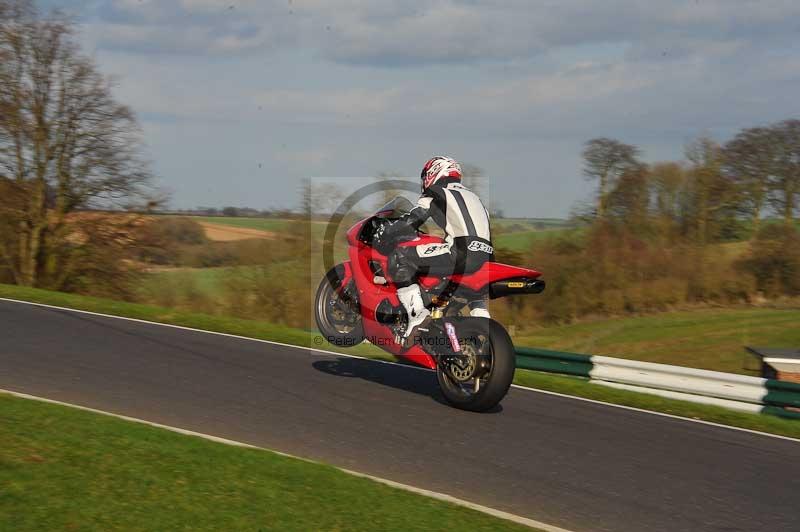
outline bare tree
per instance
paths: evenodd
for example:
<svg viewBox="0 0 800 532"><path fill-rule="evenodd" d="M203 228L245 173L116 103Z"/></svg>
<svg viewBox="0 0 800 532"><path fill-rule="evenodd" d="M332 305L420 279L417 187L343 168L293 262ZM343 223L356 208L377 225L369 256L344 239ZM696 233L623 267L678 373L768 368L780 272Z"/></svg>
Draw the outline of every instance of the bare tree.
<svg viewBox="0 0 800 532"><path fill-rule="evenodd" d="M379 208L385 205L398 196L402 195L407 196L408 192L404 190L401 190L389 187L386 183L387 182L395 180L404 180L403 176L401 173L394 171L384 171L377 174L374 178L377 183L384 183L379 193L375 199L375 207Z"/></svg>
<svg viewBox="0 0 800 532"><path fill-rule="evenodd" d="M32 12L32 2L29 0L18 0L14 1L10 0L0 0L0 21L12 20L18 18L24 14L28 14Z"/></svg>
<svg viewBox="0 0 800 532"><path fill-rule="evenodd" d="M326 215L335 212L344 196L344 192L340 186L334 183L315 183L312 179L306 178L301 181L300 190L301 211L306 221L313 221L322 215Z"/></svg>
<svg viewBox="0 0 800 532"><path fill-rule="evenodd" d="M487 178L483 169L479 166L469 163L462 163L462 181L465 186L477 194L482 195L485 191L484 189L487 183Z"/></svg>
<svg viewBox="0 0 800 532"><path fill-rule="evenodd" d="M24 200L19 204L3 204L3 216L16 222L17 230L12 241L0 240L0 254L19 285L49 285L48 280L62 277L61 273L80 255L80 238L69 237L75 226L69 215L78 209L96 206L127 207L136 199L145 197L151 176L141 155L140 133L132 110L113 99L110 80L100 74L91 60L81 54L75 42L71 23L56 12L43 17L26 1L13 0L6 3L6 16L0 22L0 146L0 171Z"/></svg>
<svg viewBox="0 0 800 532"><path fill-rule="evenodd" d="M637 147L608 138L597 138L588 140L582 153L584 160L584 174L588 179L598 179L597 218L604 218L607 208L608 195L615 186L618 179L624 174L641 164L638 160L639 151Z"/></svg>

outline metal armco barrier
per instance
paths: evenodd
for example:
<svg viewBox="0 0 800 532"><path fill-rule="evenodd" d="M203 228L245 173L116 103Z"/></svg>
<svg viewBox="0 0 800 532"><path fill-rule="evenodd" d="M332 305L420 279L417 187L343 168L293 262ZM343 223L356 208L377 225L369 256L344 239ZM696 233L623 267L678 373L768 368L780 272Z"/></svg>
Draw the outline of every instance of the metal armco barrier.
<svg viewBox="0 0 800 532"><path fill-rule="evenodd" d="M609 383L615 387L661 395L682 400L710 404L716 404L748 411L756 411L784 417L800 418L800 413L785 408L800 408L800 384L735 374L608 357L563 352L543 349L522 347L516 349L517 368L584 377L601 384Z"/></svg>
<svg viewBox="0 0 800 532"><path fill-rule="evenodd" d="M518 368L586 377L590 377L590 372L592 368L591 360L593 356L587 355L570 353L534 348L522 347L524 348L516 348L516 364Z"/></svg>

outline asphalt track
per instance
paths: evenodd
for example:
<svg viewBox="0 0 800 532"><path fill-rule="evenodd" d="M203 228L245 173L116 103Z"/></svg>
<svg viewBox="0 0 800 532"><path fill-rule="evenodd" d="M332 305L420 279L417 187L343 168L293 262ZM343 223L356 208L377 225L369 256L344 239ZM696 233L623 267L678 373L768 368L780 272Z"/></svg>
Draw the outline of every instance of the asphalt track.
<svg viewBox="0 0 800 532"><path fill-rule="evenodd" d="M572 530L657 531L713 531L800 530L800 443L514 388L497 412L482 414L465 413L443 405L433 373L406 367L148 324L0 301L0 388L86 406L278 450L449 495Z"/></svg>

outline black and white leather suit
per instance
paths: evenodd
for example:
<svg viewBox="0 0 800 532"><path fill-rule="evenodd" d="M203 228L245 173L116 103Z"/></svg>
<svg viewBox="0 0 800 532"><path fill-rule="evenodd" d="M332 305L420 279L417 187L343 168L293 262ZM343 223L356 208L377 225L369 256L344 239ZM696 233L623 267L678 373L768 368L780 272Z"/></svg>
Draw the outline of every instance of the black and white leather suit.
<svg viewBox="0 0 800 532"><path fill-rule="evenodd" d="M494 259L488 212L478 196L455 179L442 178L427 189L418 200L416 207L389 227L388 234L401 231L409 227L416 230L430 218L445 231L445 243L398 247L389 255L389 273L396 285L402 287L415 283L418 276L426 274L441 276L475 272L486 262Z"/></svg>

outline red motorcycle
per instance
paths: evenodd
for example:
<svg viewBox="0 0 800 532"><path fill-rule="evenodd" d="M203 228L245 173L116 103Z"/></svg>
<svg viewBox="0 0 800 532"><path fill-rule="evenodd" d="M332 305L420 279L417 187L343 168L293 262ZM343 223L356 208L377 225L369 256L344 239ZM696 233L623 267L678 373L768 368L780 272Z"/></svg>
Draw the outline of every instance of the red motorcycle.
<svg viewBox="0 0 800 532"><path fill-rule="evenodd" d="M490 262L472 274L455 274L445 277L421 276L418 281L424 296L429 300L432 319L410 347L404 347L401 335L408 317L396 294L396 288L388 274L388 256L395 247L444 242L441 238L409 229L408 234L386 237L385 228L414 206L405 198L399 196L382 208L378 213L355 224L347 233L349 260L330 268L317 291L314 311L318 328L331 344L344 347L356 345L366 340L399 358L436 371L441 391L448 402L455 407L472 411L486 411L496 406L508 392L515 370L515 354L512 342L504 326L491 319L464 315L471 302L520 294L535 294L544 291L545 284L539 271Z"/></svg>

